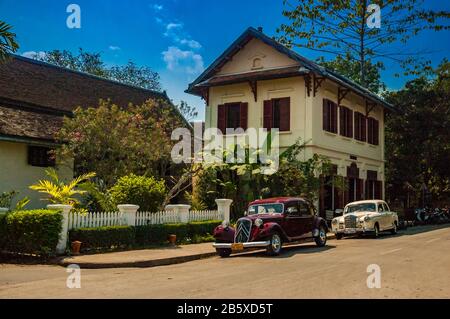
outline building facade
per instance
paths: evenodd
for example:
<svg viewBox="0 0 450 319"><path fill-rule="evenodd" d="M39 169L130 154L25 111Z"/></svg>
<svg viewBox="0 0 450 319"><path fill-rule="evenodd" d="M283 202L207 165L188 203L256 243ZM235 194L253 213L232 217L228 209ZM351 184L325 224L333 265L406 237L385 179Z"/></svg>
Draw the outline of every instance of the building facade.
<svg viewBox="0 0 450 319"><path fill-rule="evenodd" d="M348 202L365 198L384 198L384 115L386 110L393 111L392 107L376 95L338 74L326 69L288 49L254 28L249 28L191 84L186 92L202 96L206 102L205 128L217 127L223 132L228 128L278 128L280 132L279 142L281 151L295 143L299 138L307 144L303 155L306 159L316 153L327 156L333 164L335 174L342 176L346 179L346 191L340 193L333 185L333 178L324 176L318 204L321 216L342 207Z"/></svg>
<svg viewBox="0 0 450 319"><path fill-rule="evenodd" d="M45 168L54 167L56 162L49 152L59 146L55 141L55 134L62 125L64 116L72 117L72 111L77 107L97 107L100 99L109 99L114 103L125 108L130 103L141 104L150 99L162 99L170 101L165 93L151 91L119 83L83 73L70 70L34 60L13 55L8 61L0 65L0 194L4 192L15 191L19 193L15 200L28 196L31 201L27 208L43 208L47 203L40 200L40 194L29 189L29 185L36 183L40 179L45 178ZM73 179L73 160L56 167L63 180Z"/></svg>

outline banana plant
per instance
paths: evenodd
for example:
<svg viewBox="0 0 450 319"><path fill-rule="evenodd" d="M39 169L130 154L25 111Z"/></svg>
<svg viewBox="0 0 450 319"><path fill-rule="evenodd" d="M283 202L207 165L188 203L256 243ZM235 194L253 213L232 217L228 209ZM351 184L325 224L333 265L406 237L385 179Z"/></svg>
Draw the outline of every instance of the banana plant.
<svg viewBox="0 0 450 319"><path fill-rule="evenodd" d="M82 195L86 193L86 191L78 188L80 184L93 178L96 174L92 172L80 175L71 181L66 183L59 178L57 173L55 169L51 168L46 170L46 175L50 178L47 180L41 180L37 183L30 186L30 189L34 190L47 195L43 200L47 200L54 204L61 204L70 205L74 206L80 204L79 200L74 196L78 195Z"/></svg>

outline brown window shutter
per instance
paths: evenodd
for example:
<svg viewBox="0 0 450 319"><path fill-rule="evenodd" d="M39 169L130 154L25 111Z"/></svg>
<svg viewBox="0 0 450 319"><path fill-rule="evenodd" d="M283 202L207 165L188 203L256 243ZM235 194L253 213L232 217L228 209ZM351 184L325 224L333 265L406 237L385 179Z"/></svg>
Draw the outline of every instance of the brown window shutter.
<svg viewBox="0 0 450 319"><path fill-rule="evenodd" d="M268 131L269 130L272 128L273 124L273 112L272 101L270 100L266 100L265 99L264 104L263 117L264 115L263 123L264 129L265 127Z"/></svg>
<svg viewBox="0 0 450 319"><path fill-rule="evenodd" d="M340 135L345 136L346 131L345 114L345 108L341 106L339 108L339 115Z"/></svg>
<svg viewBox="0 0 450 319"><path fill-rule="evenodd" d="M332 113L331 120L331 126L333 134L338 132L337 127L337 118L338 120L337 109L338 107L336 103L330 101L331 107L331 115Z"/></svg>
<svg viewBox="0 0 450 319"><path fill-rule="evenodd" d="M373 142L373 123L371 118L367 118L367 142L372 144Z"/></svg>
<svg viewBox="0 0 450 319"><path fill-rule="evenodd" d="M290 129L290 98L289 97L280 99L280 131L289 131Z"/></svg>
<svg viewBox="0 0 450 319"><path fill-rule="evenodd" d="M217 128L223 133L221 134L226 134L226 105L218 105L218 117Z"/></svg>
<svg viewBox="0 0 450 319"><path fill-rule="evenodd" d="M353 138L353 111L349 109L347 109L346 112L347 132L346 131L347 135L346 136L351 138L352 136Z"/></svg>
<svg viewBox="0 0 450 319"><path fill-rule="evenodd" d="M363 193L363 180L358 178L357 180L356 178L356 200L362 200L364 196Z"/></svg>
<svg viewBox="0 0 450 319"><path fill-rule="evenodd" d="M323 130L327 131L331 131L330 122L330 115L331 117L330 107L329 103L327 99L323 99Z"/></svg>
<svg viewBox="0 0 450 319"><path fill-rule="evenodd" d="M367 120L365 116L363 115L361 115L361 121L360 119L361 129L361 141L366 141L366 134Z"/></svg>
<svg viewBox="0 0 450 319"><path fill-rule="evenodd" d="M248 124L248 103L246 102L240 104L240 127L245 130L247 130Z"/></svg>
<svg viewBox="0 0 450 319"><path fill-rule="evenodd" d="M370 181L368 180L366 180L365 183L365 199L372 199L369 191L369 185Z"/></svg>
<svg viewBox="0 0 450 319"><path fill-rule="evenodd" d="M376 181L375 184L375 199L383 199L381 198L382 188L382 182L380 181Z"/></svg>
<svg viewBox="0 0 450 319"><path fill-rule="evenodd" d="M378 145L379 143L379 122L376 120L374 120L373 123L373 135L374 145Z"/></svg>
<svg viewBox="0 0 450 319"><path fill-rule="evenodd" d="M360 130L360 120L359 113L357 112L355 112L354 117L354 129L355 127L354 135L355 139L360 140L360 134L359 136Z"/></svg>

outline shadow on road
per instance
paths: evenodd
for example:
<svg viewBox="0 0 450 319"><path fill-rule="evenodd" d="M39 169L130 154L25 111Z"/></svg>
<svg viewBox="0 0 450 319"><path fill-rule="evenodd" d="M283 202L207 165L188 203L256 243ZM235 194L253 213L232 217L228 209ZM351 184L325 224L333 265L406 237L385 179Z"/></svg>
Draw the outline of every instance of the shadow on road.
<svg viewBox="0 0 450 319"><path fill-rule="evenodd" d="M327 245L323 247L318 247L314 244L297 244L295 245L291 245L283 247L281 254L277 256L270 256L266 254L265 250L260 250L242 253L234 254L229 258L257 257L264 258L289 258L298 254L303 254L318 253L332 249L337 247L333 245Z"/></svg>

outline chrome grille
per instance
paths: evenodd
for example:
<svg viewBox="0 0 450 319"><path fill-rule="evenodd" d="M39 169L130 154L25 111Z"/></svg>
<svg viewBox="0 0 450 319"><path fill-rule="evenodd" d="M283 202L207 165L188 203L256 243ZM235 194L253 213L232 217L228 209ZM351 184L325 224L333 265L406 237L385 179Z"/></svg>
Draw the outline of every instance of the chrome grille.
<svg viewBox="0 0 450 319"><path fill-rule="evenodd" d="M346 215L344 219L345 223L345 228L356 228L357 226L356 220L356 216L352 215L348 215L347 217Z"/></svg>
<svg viewBox="0 0 450 319"><path fill-rule="evenodd" d="M247 242L250 240L250 236L252 224L251 220L247 218L242 218L237 221L237 222L234 242L239 243Z"/></svg>

